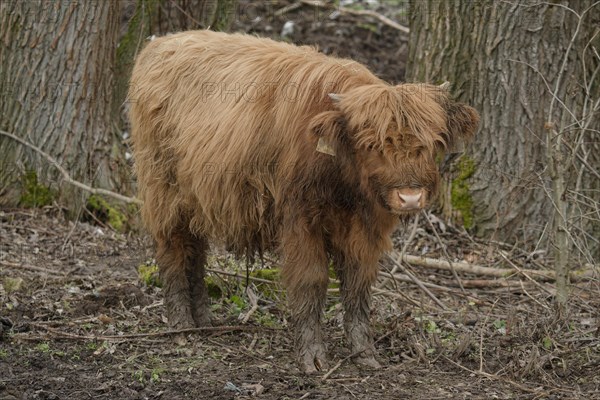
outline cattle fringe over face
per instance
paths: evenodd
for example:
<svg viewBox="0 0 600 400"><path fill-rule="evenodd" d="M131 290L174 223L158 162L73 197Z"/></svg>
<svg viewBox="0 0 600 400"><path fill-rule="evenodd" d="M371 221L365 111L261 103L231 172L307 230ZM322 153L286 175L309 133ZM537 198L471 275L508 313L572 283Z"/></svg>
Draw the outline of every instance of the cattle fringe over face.
<svg viewBox="0 0 600 400"><path fill-rule="evenodd" d="M135 164L144 223L156 241L158 261L165 285L165 304L170 325L181 328L209 324L208 301L203 279L209 242L222 245L241 255L252 256L269 250L280 253L301 368L309 373L324 368L326 359L320 321L328 280L327 267L332 259L341 284L347 336L359 364L377 367L369 324L370 287L376 277L378 259L391 246L390 235L399 220L423 208L436 190L440 174L434 159L447 148L475 133L479 116L473 108L454 102L444 88L426 84L402 84L395 87L379 79L360 64L350 60L326 56L309 47L300 47L245 35L192 30L160 38L149 42L137 58L130 83L129 96Z"/></svg>

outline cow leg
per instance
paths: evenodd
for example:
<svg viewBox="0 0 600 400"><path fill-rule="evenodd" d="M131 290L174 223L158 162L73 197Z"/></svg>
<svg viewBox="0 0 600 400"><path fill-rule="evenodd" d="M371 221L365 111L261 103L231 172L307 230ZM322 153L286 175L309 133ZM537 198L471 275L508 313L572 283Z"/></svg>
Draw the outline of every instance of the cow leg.
<svg viewBox="0 0 600 400"><path fill-rule="evenodd" d="M206 291L203 280L204 271L205 251L198 251L206 247L199 246L198 239L185 230L176 230L171 235L157 239L157 259L164 292L164 301L168 320L171 327L179 329L195 327L198 322L206 324L208 315L197 306L206 306L207 300Z"/></svg>
<svg viewBox="0 0 600 400"><path fill-rule="evenodd" d="M300 368L304 373L314 373L318 371L327 369L326 363L327 359L321 324L321 318L325 304L328 281L327 266L327 257L318 244L311 245L310 240L299 240L293 243L284 244L285 259L282 274L282 279L287 290L288 300L292 318L292 328L294 332L298 359Z"/></svg>
<svg viewBox="0 0 600 400"><path fill-rule="evenodd" d="M193 319L197 327L207 326L211 326L209 307L209 302L208 291L204 280L207 255L209 249L208 242L205 238L198 238L196 241L195 252L190 262L188 272L188 276L190 284L192 312Z"/></svg>
<svg viewBox="0 0 600 400"><path fill-rule="evenodd" d="M351 354L355 355L353 359L355 363L371 368L380 368L380 364L375 360L375 352L372 333L370 323L370 310L371 286L375 281L377 274L377 266L367 267L352 263L347 263L339 260L335 263L336 273L340 279L341 287L341 300L345 311L344 318L344 329L351 348Z"/></svg>

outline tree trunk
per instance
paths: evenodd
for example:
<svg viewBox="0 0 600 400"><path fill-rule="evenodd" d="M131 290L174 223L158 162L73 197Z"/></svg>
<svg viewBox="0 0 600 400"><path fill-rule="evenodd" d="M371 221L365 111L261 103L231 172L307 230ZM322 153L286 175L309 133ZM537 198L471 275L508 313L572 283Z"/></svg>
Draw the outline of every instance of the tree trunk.
<svg viewBox="0 0 600 400"><path fill-rule="evenodd" d="M129 184L129 167L122 162L124 152L112 122L113 72L118 31L118 3L113 1L58 1L54 2L9 0L0 2L0 57L2 61L0 73L0 129L16 134L54 157L75 179L93 186L125 192ZM49 186L59 178L56 170L31 149L24 147L5 137L0 137L0 157L5 165L0 170L0 205L16 205L22 198L24 182L23 176L32 177ZM60 201L76 212L88 195L67 187L60 187Z"/></svg>
<svg viewBox="0 0 600 400"><path fill-rule="evenodd" d="M139 0L130 2L100 1L28 1L11 0L0 2L0 58L2 62L0 72L0 129L16 134L53 156L75 179L90 185L127 193L131 188L130 168L124 160L125 150L118 130L125 127L126 107L123 107L131 68L136 55L148 36L177 30L207 28L226 29L234 16L235 0ZM49 192L46 187L58 188L58 173L32 150L24 147L5 137L0 136L0 205L16 205L23 202L25 192L34 189L32 205L41 205L41 192L46 196ZM64 185L60 187L60 202L75 212L88 196ZM125 29L119 35L119 17L123 18L120 26ZM126 15L133 10L131 18Z"/></svg>
<svg viewBox="0 0 600 400"><path fill-rule="evenodd" d="M581 254L598 254L598 200L600 156L598 133L589 129L599 129L598 107L594 110L593 100L600 98L600 61L592 48L599 48L600 34L596 35L600 20L600 6L596 5L586 13L577 36L570 47L578 22L577 15L562 5L572 7L580 15L595 2L591 0L555 4L532 1L497 2L493 0L430 1L414 0L411 4L409 58L407 80L441 83L446 80L452 83L451 90L460 100L475 106L482 115L480 130L466 153L455 166L453 174L446 176L441 200L445 215L460 217L467 228L472 228L476 233L502 241L518 241L525 246L534 247L540 238L547 239L555 224L552 189L546 139L549 133L546 122L552 121L563 129L565 159L573 159L565 170L568 186L557 196L569 202L568 227L572 245L576 240L584 244ZM555 90L559 102L549 111ZM584 120L592 123L586 128L582 128ZM563 60L568 49L569 53L563 69ZM595 216L584 218L595 210Z"/></svg>

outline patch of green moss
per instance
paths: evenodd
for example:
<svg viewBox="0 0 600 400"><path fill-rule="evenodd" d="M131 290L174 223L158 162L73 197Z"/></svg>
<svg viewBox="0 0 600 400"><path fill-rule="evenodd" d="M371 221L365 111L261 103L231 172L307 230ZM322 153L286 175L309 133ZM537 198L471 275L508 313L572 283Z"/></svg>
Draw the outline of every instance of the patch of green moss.
<svg viewBox="0 0 600 400"><path fill-rule="evenodd" d="M276 268L271 268L273 269L258 269L251 272L250 271L250 276L275 282L279 280L280 276L280 270Z"/></svg>
<svg viewBox="0 0 600 400"><path fill-rule="evenodd" d="M207 288L208 294L209 297L215 299L219 299L222 297L223 291L221 287L217 282L212 276L206 276L204 279Z"/></svg>
<svg viewBox="0 0 600 400"><path fill-rule="evenodd" d="M126 215L113 206L107 201L96 195L91 195L87 201L86 208L97 218L102 222L106 223L116 230L121 232L124 231L126 225L127 219Z"/></svg>
<svg viewBox="0 0 600 400"><path fill-rule="evenodd" d="M466 156L462 156L457 165L458 176L452 181L451 188L451 204L454 210L459 211L462 217L464 227L468 229L473 226L473 202L470 191L468 181L473 175L475 171L475 164L473 160Z"/></svg>
<svg viewBox="0 0 600 400"><path fill-rule="evenodd" d="M56 192L50 189L50 188L39 183L37 175L35 171L28 171L23 177L23 190L19 201L20 205L29 208L42 207L51 204L56 197Z"/></svg>
<svg viewBox="0 0 600 400"><path fill-rule="evenodd" d="M18 292L22 287L23 283L23 279L19 277L13 278L8 276L3 279L2 283L7 294L11 294L15 292Z"/></svg>
<svg viewBox="0 0 600 400"><path fill-rule="evenodd" d="M162 287L162 282L159 275L159 268L157 264L151 263L145 263L147 264L142 264L138 266L138 274L140 281L144 283L147 286Z"/></svg>

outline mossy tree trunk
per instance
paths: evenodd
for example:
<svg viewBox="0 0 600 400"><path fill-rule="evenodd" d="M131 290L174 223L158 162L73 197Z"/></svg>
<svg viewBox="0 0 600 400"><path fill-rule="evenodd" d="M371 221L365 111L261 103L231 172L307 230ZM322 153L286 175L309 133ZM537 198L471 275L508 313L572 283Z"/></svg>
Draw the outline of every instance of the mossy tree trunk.
<svg viewBox="0 0 600 400"><path fill-rule="evenodd" d="M568 186L559 197L567 198L569 203L569 234L572 243L577 241L587 255L598 254L598 215L587 218L598 204L600 157L599 135L600 117L592 102L600 98L600 60L593 50L599 48L600 5L596 5L585 14L576 37L571 45L578 23L577 12L580 16L595 1L561 2L555 4L532 1L499 2L491 0L424 1L413 0L410 11L410 38L407 80L440 83L447 80L452 83L451 90L461 100L473 105L482 115L480 130L460 162L455 164L453 173L445 177L445 187L442 193L443 209L447 215L460 216L476 233L502 241L516 241L533 248L539 239L547 239L555 223L551 181L548 166L546 122L550 120L563 129L561 150L571 162L566 170ZM554 91L560 101L548 115Z"/></svg>
<svg viewBox="0 0 600 400"><path fill-rule="evenodd" d="M124 160L125 150L120 131L126 128L126 94L130 72L134 59L148 36L178 30L204 28L225 30L234 17L235 0L185 0L81 1L7 0L0 3L0 129L16 134L53 156L75 179L91 185L128 193L132 185L129 165ZM61 203L76 213L88 195L61 184L57 171L32 150L24 147L5 137L0 137L0 205L18 205L25 187L60 186ZM47 200L49 191L41 190Z"/></svg>
<svg viewBox="0 0 600 400"><path fill-rule="evenodd" d="M0 128L23 138L54 157L75 179L90 185L125 192L129 182L129 169L123 162L121 141L114 129L111 112L113 83L113 72L118 31L119 3L112 1L31 1L9 0L0 2ZM60 184L57 171L31 149L24 147L5 137L0 137L0 157L3 166L0 170L0 205L18 205L23 188L23 177L32 173L43 185ZM88 195L61 184L61 201L75 213Z"/></svg>

